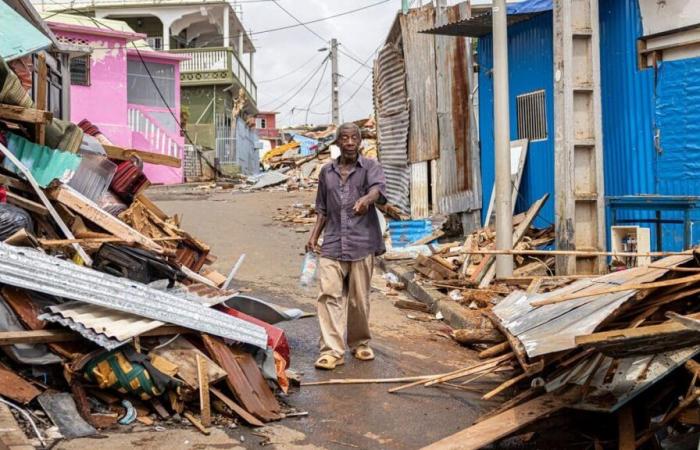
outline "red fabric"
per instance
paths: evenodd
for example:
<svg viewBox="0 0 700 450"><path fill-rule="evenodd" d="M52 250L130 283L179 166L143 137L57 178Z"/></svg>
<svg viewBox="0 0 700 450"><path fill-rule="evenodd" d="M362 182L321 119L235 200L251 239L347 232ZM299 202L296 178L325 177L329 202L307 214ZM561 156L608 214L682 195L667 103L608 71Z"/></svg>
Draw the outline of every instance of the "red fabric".
<svg viewBox="0 0 700 450"><path fill-rule="evenodd" d="M6 194L7 192L4 186L0 186L0 203L2 204L6 203Z"/></svg>
<svg viewBox="0 0 700 450"><path fill-rule="evenodd" d="M275 352L279 353L286 362L287 366L285 367L290 367L290 350L287 338L283 330L268 323L224 305L220 305L216 307L223 312L232 316L263 327L266 331L268 336L268 347L271 347Z"/></svg>
<svg viewBox="0 0 700 450"><path fill-rule="evenodd" d="M133 200L134 196L140 192L148 180L141 170L131 161L124 161L118 164L115 174L110 186L112 192L125 202L129 203Z"/></svg>

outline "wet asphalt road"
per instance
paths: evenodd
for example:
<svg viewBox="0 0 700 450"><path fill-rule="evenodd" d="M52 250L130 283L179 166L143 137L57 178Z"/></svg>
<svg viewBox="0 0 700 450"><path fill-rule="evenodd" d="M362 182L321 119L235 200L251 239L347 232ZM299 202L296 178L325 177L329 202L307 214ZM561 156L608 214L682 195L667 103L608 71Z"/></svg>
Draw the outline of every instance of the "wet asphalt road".
<svg viewBox="0 0 700 450"><path fill-rule="evenodd" d="M389 384L294 387L283 400L292 408L310 413L307 417L289 418L274 425L281 436L270 440L275 448L382 449L410 449L419 448L456 432L470 425L477 416L493 405L478 400L481 394L448 388L414 388L395 394L388 394ZM271 220L278 208L285 208L295 202L310 202L313 193L264 192L253 194L238 194L229 192L206 196L179 197L168 200L168 196L158 196L158 204L169 214L183 214L183 228L212 246L212 252L220 258L214 266L225 274L242 252L248 253L240 274L238 287L251 289L250 294L290 307L298 307L310 313L315 309L314 294L299 290L297 280L303 245L307 237L303 230L284 226ZM314 317L280 325L287 333L292 352L292 367L306 382L336 378L374 378L397 377L442 373L468 366L475 355L445 337L446 326L436 321L425 322L409 319L409 315L427 320L429 316L396 309L389 298L378 291L373 293L371 324L375 338L372 345L378 358L372 362L357 361L348 354L345 365L332 372L314 370L313 364L318 355L318 325ZM258 447L263 439L251 430L238 429L233 434L245 436L245 447ZM499 380L492 380L469 386L484 392ZM375 280L374 285L381 285L381 280Z"/></svg>

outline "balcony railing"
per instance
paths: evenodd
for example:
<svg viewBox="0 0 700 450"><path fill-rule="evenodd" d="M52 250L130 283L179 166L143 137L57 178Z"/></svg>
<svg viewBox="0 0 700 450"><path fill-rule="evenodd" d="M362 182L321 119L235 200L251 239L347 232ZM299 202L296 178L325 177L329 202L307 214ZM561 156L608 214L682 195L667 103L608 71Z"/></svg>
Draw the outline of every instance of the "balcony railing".
<svg viewBox="0 0 700 450"><path fill-rule="evenodd" d="M191 59L181 62L180 69L184 81L188 80L188 74L201 74L217 72L226 72L231 73L235 76L237 80L245 89L254 102L257 102L257 87L249 73L240 60L233 48L195 48L171 50L171 52L188 56Z"/></svg>

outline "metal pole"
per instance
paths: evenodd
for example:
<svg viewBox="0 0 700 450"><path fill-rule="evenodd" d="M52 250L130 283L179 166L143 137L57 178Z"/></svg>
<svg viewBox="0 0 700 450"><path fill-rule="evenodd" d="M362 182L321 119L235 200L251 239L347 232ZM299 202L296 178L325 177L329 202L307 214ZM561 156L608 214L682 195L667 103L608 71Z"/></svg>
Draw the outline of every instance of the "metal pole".
<svg viewBox="0 0 700 450"><path fill-rule="evenodd" d="M340 120L339 113L339 91L338 52L338 44L337 39L333 38L331 41L331 53L332 75L332 123L335 125L339 125Z"/></svg>
<svg viewBox="0 0 700 450"><path fill-rule="evenodd" d="M493 0L493 65L495 141L495 182L496 250L511 250L513 241L512 211L511 200L512 192L510 170L510 134L509 111L508 56L506 0ZM496 273L498 278L512 277L513 272L513 256L506 254L496 255Z"/></svg>

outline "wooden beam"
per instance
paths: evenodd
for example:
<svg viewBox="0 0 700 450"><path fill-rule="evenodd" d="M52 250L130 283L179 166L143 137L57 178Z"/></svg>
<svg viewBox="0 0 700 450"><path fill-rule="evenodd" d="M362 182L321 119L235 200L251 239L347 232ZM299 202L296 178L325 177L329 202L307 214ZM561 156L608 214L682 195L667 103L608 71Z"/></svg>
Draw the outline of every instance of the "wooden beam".
<svg viewBox="0 0 700 450"><path fill-rule="evenodd" d="M146 163L171 167L180 168L182 164L182 162L179 158L135 149L125 149L125 148L112 145L108 145L102 144L109 158L125 161L130 160L134 155Z"/></svg>
<svg viewBox="0 0 700 450"><path fill-rule="evenodd" d="M25 192L29 193L33 192L32 188L25 181L6 175L0 174L0 184Z"/></svg>
<svg viewBox="0 0 700 450"><path fill-rule="evenodd" d="M42 205L38 203L20 196L11 192L7 192L6 195L8 203L12 204L20 208L33 212L42 216L49 216L50 214L48 209Z"/></svg>
<svg viewBox="0 0 700 450"><path fill-rule="evenodd" d="M37 70L38 76L36 82L35 80L36 94L35 105L38 110L46 110L47 102L47 73L46 56L42 52L37 55L38 64ZM35 130L36 142L40 145L45 145L45 139L46 123L36 123Z"/></svg>
<svg viewBox="0 0 700 450"><path fill-rule="evenodd" d="M645 290L673 286L681 284L700 281L700 274L686 277L648 283L613 286L606 288L594 290L584 290L574 293L555 296L542 300L532 302L531 306L540 306L559 303L580 298L605 295L607 294L632 290Z"/></svg>
<svg viewBox="0 0 700 450"><path fill-rule="evenodd" d="M563 395L556 393L548 393L514 407L499 414L493 416L459 432L423 448L423 450L476 450L496 441L534 422L547 417L572 403L577 398L573 395Z"/></svg>
<svg viewBox="0 0 700 450"><path fill-rule="evenodd" d="M14 345L19 344L42 344L77 341L84 339L81 335L72 331L59 329L53 330L16 331L12 332L0 332L0 346ZM145 332L140 336L165 336L179 334L189 333L192 331L182 327L165 325L153 330Z"/></svg>
<svg viewBox="0 0 700 450"><path fill-rule="evenodd" d="M618 433L619 439L618 450L636 450L635 439L635 431L633 409L628 405L620 410L618 414Z"/></svg>
<svg viewBox="0 0 700 450"><path fill-rule="evenodd" d="M683 255L691 254L687 251L681 252L642 252L638 253L630 252L613 252L597 251L555 250L474 250L470 251L460 251L464 254L475 255L501 255L544 256L600 256L623 257L635 257L639 256L646 257L661 257ZM574 275L560 275L559 277L564 278L571 277ZM671 270L668 267L662 269ZM586 275L589 277L595 276L593 275ZM654 266L653 268L663 268Z"/></svg>
<svg viewBox="0 0 700 450"><path fill-rule="evenodd" d="M121 243L129 243L134 241L129 241L119 238L112 237L108 238L90 238L68 239L39 239L38 241L42 247L60 247L76 243L83 244ZM174 241L185 240L181 237L161 237L151 239L156 242Z"/></svg>
<svg viewBox="0 0 700 450"><path fill-rule="evenodd" d="M52 120L53 116L52 112L31 108L26 108L19 106L3 104L0 104L0 119L19 122L35 124L41 123L45 123Z"/></svg>
<svg viewBox="0 0 700 450"><path fill-rule="evenodd" d="M211 413L209 385L207 366L207 359L198 353L195 355L197 367L197 377L199 390L200 404L200 414L202 425L207 428L211 426Z"/></svg>
<svg viewBox="0 0 700 450"><path fill-rule="evenodd" d="M64 185L62 185L57 188L51 189L48 194L52 199L59 202L122 240L129 242L133 242L158 253L163 253L164 249L151 239L145 236L127 225L123 222L100 208L96 204Z"/></svg>

